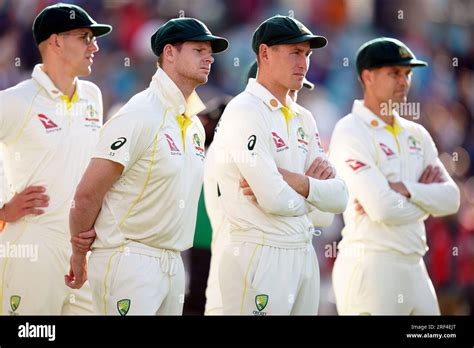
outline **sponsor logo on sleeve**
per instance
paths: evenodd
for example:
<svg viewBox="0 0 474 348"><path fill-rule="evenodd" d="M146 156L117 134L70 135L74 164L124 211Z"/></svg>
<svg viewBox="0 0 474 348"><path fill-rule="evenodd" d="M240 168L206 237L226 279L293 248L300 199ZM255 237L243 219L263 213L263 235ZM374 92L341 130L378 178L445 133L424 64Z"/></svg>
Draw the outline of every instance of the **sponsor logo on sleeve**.
<svg viewBox="0 0 474 348"><path fill-rule="evenodd" d="M247 147L249 151L253 151L253 150L255 146L257 141L257 139L256 135L252 135L248 138L248 142Z"/></svg>
<svg viewBox="0 0 474 348"><path fill-rule="evenodd" d="M370 167L364 163L354 159L349 159L345 161L353 171L358 172L364 169L368 169Z"/></svg>
<svg viewBox="0 0 474 348"><path fill-rule="evenodd" d="M119 137L115 142L111 144L111 149L115 151L116 150L120 149L127 141L128 140L124 137Z"/></svg>

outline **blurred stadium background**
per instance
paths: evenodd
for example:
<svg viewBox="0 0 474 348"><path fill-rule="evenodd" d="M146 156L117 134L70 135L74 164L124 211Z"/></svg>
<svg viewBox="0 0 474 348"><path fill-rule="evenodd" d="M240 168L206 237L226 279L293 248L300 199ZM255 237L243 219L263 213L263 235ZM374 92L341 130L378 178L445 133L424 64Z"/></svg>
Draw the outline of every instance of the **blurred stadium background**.
<svg viewBox="0 0 474 348"><path fill-rule="evenodd" d="M402 40L422 59L429 62L429 68L415 70L409 101L421 102L421 116L419 120L433 136L443 161L462 190L461 209L457 215L444 218L430 218L426 223L430 249L425 258L438 295L443 314L472 315L474 311L474 18L474 1L464 0L242 0L118 0L84 1L66 1L83 6L97 21L113 24L113 34L99 40L100 51L96 55L90 79L100 87L103 93L105 117L109 117L134 94L147 87L154 71L156 59L150 49L150 36L165 20L180 16L195 17L205 22L213 33L226 37L230 42L230 49L216 57L208 84L197 89L208 108L201 118L208 134L209 142L226 98L236 95L244 88L247 71L254 58L250 45L252 34L260 22L274 14L293 15L314 32L326 36L329 41L328 47L314 52L307 78L316 84L315 91L301 91L299 102L314 113L326 150L335 123L351 110L353 99L362 97L355 71L355 52L362 43L377 36L391 36ZM57 1L35 0L0 0L0 89L5 89L29 77L39 57L31 32L32 21L40 10ZM210 254L209 250L211 234L210 226L201 199L194 248L185 253L188 273L188 287L184 314L202 314ZM313 239L318 255L321 272L321 292L320 315L336 314L331 284L331 271L335 256L334 243L339 241L343 223L340 215L329 228L324 228L322 235Z"/></svg>

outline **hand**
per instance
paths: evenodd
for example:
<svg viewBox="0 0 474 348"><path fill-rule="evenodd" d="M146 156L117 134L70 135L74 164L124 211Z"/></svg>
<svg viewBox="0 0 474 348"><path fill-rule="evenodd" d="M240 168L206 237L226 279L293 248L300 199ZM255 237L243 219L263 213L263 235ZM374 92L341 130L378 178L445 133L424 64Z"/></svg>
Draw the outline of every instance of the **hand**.
<svg viewBox="0 0 474 348"><path fill-rule="evenodd" d="M6 222L14 222L27 215L40 215L44 213L44 210L35 208L42 207L48 207L49 196L44 194L45 188L41 186L29 186L20 193L16 193L8 203L7 202L0 211L0 219Z"/></svg>
<svg viewBox="0 0 474 348"><path fill-rule="evenodd" d="M410 198L411 196L405 185L404 186L403 182L389 182L389 185L391 189L404 196L407 198Z"/></svg>
<svg viewBox="0 0 474 348"><path fill-rule="evenodd" d="M70 259L70 269L69 274L64 276L65 280L65 284L69 287L75 289L80 289L83 285L87 279L87 262L85 253L73 253Z"/></svg>
<svg viewBox="0 0 474 348"><path fill-rule="evenodd" d="M426 169L423 172L419 180L420 183L428 184L435 183L440 183L445 182L440 169L438 166L434 166L428 165Z"/></svg>
<svg viewBox="0 0 474 348"><path fill-rule="evenodd" d="M355 207L356 213L361 214L359 215L364 215L365 213L365 211L363 207L357 199L355 201Z"/></svg>
<svg viewBox="0 0 474 348"><path fill-rule="evenodd" d="M77 235L71 238L71 243L73 248L73 252L86 253L90 250L91 246L95 239L96 235L95 229L93 227L91 230L87 231L81 232Z"/></svg>
<svg viewBox="0 0 474 348"><path fill-rule="evenodd" d="M306 175L316 179L323 180L331 179L335 178L336 174L336 172L334 168L328 161L323 159L322 157L317 157L313 162L308 169L305 174Z"/></svg>
<svg viewBox="0 0 474 348"><path fill-rule="evenodd" d="M242 190L243 194L249 198L252 202L257 203L257 200L254 193L253 192L248 183L245 179L241 178L239 181L239 185Z"/></svg>

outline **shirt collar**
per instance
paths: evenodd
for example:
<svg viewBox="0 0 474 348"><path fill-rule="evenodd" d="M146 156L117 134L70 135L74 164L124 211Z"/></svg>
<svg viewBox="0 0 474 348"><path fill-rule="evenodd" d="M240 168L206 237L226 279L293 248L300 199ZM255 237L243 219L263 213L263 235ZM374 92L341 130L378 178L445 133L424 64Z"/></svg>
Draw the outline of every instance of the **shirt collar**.
<svg viewBox="0 0 474 348"><path fill-rule="evenodd" d="M257 82L255 78L250 78L246 87L246 91L255 96L263 102L271 111L275 111L280 109L284 106L278 99L274 97L270 91L269 91L263 86Z"/></svg>
<svg viewBox="0 0 474 348"><path fill-rule="evenodd" d="M160 68L158 68L151 80L150 87L160 98L164 104L173 108L175 112L179 115L183 114L189 118L204 110L205 106L195 91L192 92L187 101L182 93L172 79L167 75L165 71Z"/></svg>
<svg viewBox="0 0 474 348"><path fill-rule="evenodd" d="M364 105L363 100L354 100L352 111L352 113L363 120L366 124L372 128L379 129L384 128L391 127ZM400 117L394 109L393 113L394 119L394 128L397 132L397 133L403 130L402 122Z"/></svg>
<svg viewBox="0 0 474 348"><path fill-rule="evenodd" d="M280 110L284 105L278 99L274 97L272 93L265 88L264 86L257 82L257 80L253 78L249 78L246 91L255 96L259 99L272 111ZM304 113L300 105L295 102L289 97L289 102L286 106L292 111L298 114Z"/></svg>
<svg viewBox="0 0 474 348"><path fill-rule="evenodd" d="M32 78L42 87L43 87L52 99L59 98L63 97L63 93L55 86L53 82L48 75L44 72L42 68L43 64L37 64L34 68L32 74ZM81 93L82 91L81 84L77 82L79 81L77 77L74 79L75 89L75 95L76 93L80 99L82 95Z"/></svg>

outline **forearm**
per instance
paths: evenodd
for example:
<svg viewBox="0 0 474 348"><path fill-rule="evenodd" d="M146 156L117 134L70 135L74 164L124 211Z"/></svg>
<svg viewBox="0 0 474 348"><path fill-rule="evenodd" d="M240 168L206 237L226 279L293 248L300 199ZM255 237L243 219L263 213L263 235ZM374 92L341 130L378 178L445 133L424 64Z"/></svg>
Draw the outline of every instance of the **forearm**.
<svg viewBox="0 0 474 348"><path fill-rule="evenodd" d="M453 214L458 211L460 203L460 194L459 189L455 183L451 181L444 183L433 183L429 184L417 183L405 183L406 188L411 193L410 201L434 216L443 216Z"/></svg>
<svg viewBox="0 0 474 348"><path fill-rule="evenodd" d="M288 185L299 194L305 198L307 198L309 194L309 180L307 176L305 175L292 172L285 170L280 170L281 175L282 174L283 178Z"/></svg>
<svg viewBox="0 0 474 348"><path fill-rule="evenodd" d="M101 208L102 202L97 199L90 197L89 198L84 196L76 195L73 208L70 211L69 221L70 227L70 231L71 237L77 236L79 233L90 230L92 228Z"/></svg>
<svg viewBox="0 0 474 348"><path fill-rule="evenodd" d="M332 179L320 180L310 177L309 180L309 193L307 199L308 202L320 210L326 212L336 214L344 212L346 208L348 200L348 193L346 185L344 181L337 177Z"/></svg>

